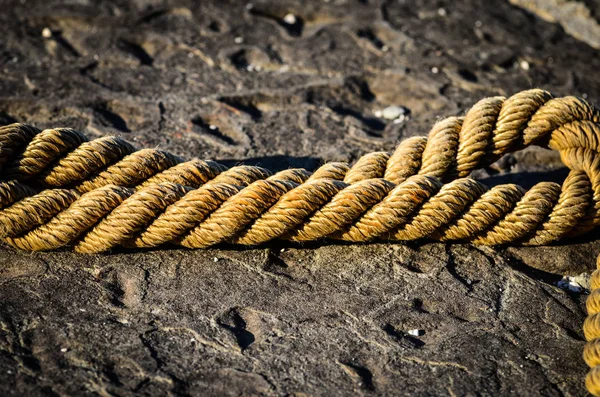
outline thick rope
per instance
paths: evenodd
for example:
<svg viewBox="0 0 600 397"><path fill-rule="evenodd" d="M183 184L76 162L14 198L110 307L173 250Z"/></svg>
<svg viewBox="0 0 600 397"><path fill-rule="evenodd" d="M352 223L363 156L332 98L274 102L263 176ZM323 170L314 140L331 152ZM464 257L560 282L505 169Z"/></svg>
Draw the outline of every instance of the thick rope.
<svg viewBox="0 0 600 397"><path fill-rule="evenodd" d="M363 156L352 167L343 163L327 163L313 173L298 168L273 174L259 167L240 166L228 169L215 161L186 160L157 149L137 150L121 138L107 137L89 141L82 133L69 129L40 130L20 123L0 127L0 235L9 245L26 250L50 250L70 245L80 253L101 253L118 246L154 247L170 242L191 248L205 248L222 242L254 246L274 239L309 241L327 238L363 243L374 239L461 241L490 245L512 244L541 245L587 232L600 225L600 112L584 100L573 97L553 98L549 92L537 89L519 92L509 98L494 97L481 100L462 117L450 117L435 124L427 137L414 137L401 142L393 153L375 152ZM570 172L562 185L542 181L527 191L514 183L490 187L468 177L473 170L490 165L504 155L531 145L557 150ZM586 381L589 392L600 397L600 274L597 270L592 277L592 292L587 303L589 314L584 330L588 342L584 356L591 369Z"/></svg>
<svg viewBox="0 0 600 397"><path fill-rule="evenodd" d="M436 123L428 136L406 139L393 153L375 152L363 156L352 167L341 163L327 163L312 174L304 170L289 170L273 175L260 167L236 167L229 169L215 162L197 160L187 161L158 149L137 150L121 138L107 137L89 141L82 133L69 129L38 130L20 123L0 128L0 169L3 181L0 190L0 233L9 244L27 250L49 250L72 244L77 252L92 253L106 251L116 246L153 247L170 242L193 248L201 248L224 242L248 245L260 244L276 238L297 241L307 241L328 238L359 242L376 239L411 240L426 238L444 241L462 240L482 244L548 244L561 238L587 232L600 223L600 176L597 152L600 146L600 113L585 101L574 97L554 98L545 90L528 90L508 98L498 97L484 99L471 108L465 117L451 117ZM543 181L527 191L512 183L489 188L467 176L474 170L489 165L504 155L533 144L558 150L571 172L562 185ZM39 186L48 188L33 196L31 190Z"/></svg>

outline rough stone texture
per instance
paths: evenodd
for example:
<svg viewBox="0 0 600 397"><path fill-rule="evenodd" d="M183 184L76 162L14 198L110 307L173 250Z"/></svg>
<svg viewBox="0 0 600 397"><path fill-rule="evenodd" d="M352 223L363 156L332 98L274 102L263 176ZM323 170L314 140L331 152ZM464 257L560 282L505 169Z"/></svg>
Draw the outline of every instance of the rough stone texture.
<svg viewBox="0 0 600 397"><path fill-rule="evenodd" d="M202 396L209 395L504 395L583 396L585 367L581 357L585 294L566 292L554 286L563 273L575 275L592 269L600 246L594 234L583 240L543 248L493 248L454 244L316 244L296 246L277 243L257 248L224 247L199 252L170 248L146 252L122 251L100 256L81 256L70 252L26 253L0 247L0 395ZM327 160L351 161L371 150L390 150L404 137L426 133L437 117L460 114L482 96L509 94L538 85L559 95L574 94L600 104L600 58L597 51L556 25L505 1L378 1L374 0L286 1L254 1L251 7L240 1L22 1L0 1L0 122L23 121L42 127L72 126L94 137L116 133L144 147L157 146L187 157L216 158L233 165L243 160L275 169L293 166L312 168ZM508 157L475 175L490 184L514 181L529 186L541 179L560 181L566 174L556 153L533 147ZM397 124L374 115L390 105L410 109L410 119ZM600 2L588 0L580 3L597 19Z"/></svg>
<svg viewBox="0 0 600 397"><path fill-rule="evenodd" d="M565 0L509 0L514 4L524 7L547 21L560 23L564 28L567 33L597 49L600 49L600 25L593 14L600 9L599 4L592 4L596 8L591 10L585 3L577 1Z"/></svg>

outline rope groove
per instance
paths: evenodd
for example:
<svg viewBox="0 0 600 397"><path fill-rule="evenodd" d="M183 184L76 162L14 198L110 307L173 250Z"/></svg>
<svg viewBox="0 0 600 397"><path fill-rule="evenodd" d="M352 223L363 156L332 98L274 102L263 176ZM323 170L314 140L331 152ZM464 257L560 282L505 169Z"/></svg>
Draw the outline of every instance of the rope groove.
<svg viewBox="0 0 600 397"><path fill-rule="evenodd" d="M26 250L51 250L70 245L80 253L102 253L118 246L148 248L170 243L192 248L203 248L222 243L254 245L277 239L306 242L325 238L364 243L373 239L463 241L489 245L510 244L541 245L588 232L600 224L600 112L581 98L569 97L556 98L544 90L532 89L508 97L490 97L477 102L463 117L450 117L437 122L426 137L412 137L401 142L393 153L377 152L364 155L353 166L343 163L327 163L312 173L302 169L290 169L272 175L268 170L250 166L226 167L214 161L186 160L158 149L137 149L121 138L106 137L89 141L85 135L68 128L41 130L21 123L0 127L0 235L9 245ZM557 150L570 172L562 185L542 181L527 191L514 183L490 187L468 177L472 171L490 165L505 155L532 145ZM600 269L592 276L592 292L587 302L589 315L583 328L588 342L583 356L592 369L585 381L590 392L600 396Z"/></svg>

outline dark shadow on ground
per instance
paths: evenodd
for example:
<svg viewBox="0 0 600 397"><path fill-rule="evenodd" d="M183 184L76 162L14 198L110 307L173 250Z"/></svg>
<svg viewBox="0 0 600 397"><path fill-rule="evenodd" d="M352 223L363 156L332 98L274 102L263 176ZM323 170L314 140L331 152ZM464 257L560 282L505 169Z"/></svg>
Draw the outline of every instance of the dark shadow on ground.
<svg viewBox="0 0 600 397"><path fill-rule="evenodd" d="M565 167L547 171L522 172L499 174L483 178L474 178L489 187L497 186L498 185L512 183L517 184L526 189L529 189L538 183L543 181L548 182L553 182L561 184L567 176L569 172L569 169Z"/></svg>
<svg viewBox="0 0 600 397"><path fill-rule="evenodd" d="M240 165L259 166L270 170L276 172L291 168L302 168L313 171L324 163L322 159L315 157L307 156L301 157L297 157L285 155L274 155L272 156L267 156L251 158L241 160L233 159L219 159L218 161L228 167L231 167Z"/></svg>

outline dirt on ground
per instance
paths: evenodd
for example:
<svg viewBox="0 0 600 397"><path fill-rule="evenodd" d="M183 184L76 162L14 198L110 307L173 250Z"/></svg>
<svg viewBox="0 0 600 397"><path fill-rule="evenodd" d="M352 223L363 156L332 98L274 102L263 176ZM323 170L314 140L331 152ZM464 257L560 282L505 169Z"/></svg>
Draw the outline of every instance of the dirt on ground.
<svg viewBox="0 0 600 397"><path fill-rule="evenodd" d="M585 396L582 323L585 317L586 276L566 290L563 275L577 276L594 268L600 248L597 234L549 247L492 247L424 242L351 245L327 242L302 245L275 243L255 248L223 247L196 251L170 247L149 251L118 250L106 255L79 255L69 250L31 254L0 245L0 396L191 396L504 395ZM392 150L402 138L425 134L439 117L461 115L480 98L539 87L560 95L576 95L600 104L599 1L449 0L180 1L0 0L0 123L25 122L41 128L65 126L78 129L93 138L115 133L141 147L158 147L188 158L216 159L228 165L253 163L276 170L294 167L313 169L327 161L353 161L369 151ZM529 187L541 180L561 181L567 174L556 152L529 147L474 175L489 186L510 181ZM400 108L393 122L380 113L392 105Z"/></svg>

